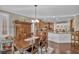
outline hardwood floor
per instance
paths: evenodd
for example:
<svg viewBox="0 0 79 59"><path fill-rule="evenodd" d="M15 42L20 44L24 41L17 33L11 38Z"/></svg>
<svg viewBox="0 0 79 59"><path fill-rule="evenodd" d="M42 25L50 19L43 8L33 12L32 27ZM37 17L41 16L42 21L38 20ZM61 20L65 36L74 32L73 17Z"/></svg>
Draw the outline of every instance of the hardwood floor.
<svg viewBox="0 0 79 59"><path fill-rule="evenodd" d="M69 43L60 43L62 44L58 43L57 43L49 41L49 43L48 43L50 47L54 48L54 50L53 54L79 54L79 49L71 47L71 44Z"/></svg>
<svg viewBox="0 0 79 59"><path fill-rule="evenodd" d="M49 41L48 44L48 46L54 49L55 50L51 53L54 54L79 54L79 49L71 47L71 44L69 43L60 43L62 44L58 43L57 43ZM11 54L11 50L10 52L9 50L7 54Z"/></svg>

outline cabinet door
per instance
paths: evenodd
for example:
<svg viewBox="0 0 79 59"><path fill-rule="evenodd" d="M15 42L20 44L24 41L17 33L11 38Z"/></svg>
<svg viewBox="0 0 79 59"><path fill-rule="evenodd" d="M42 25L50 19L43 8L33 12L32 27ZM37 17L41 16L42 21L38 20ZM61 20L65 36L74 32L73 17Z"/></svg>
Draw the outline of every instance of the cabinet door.
<svg viewBox="0 0 79 59"><path fill-rule="evenodd" d="M28 37L28 36L31 32L31 24L30 23L22 22L17 22L16 30L16 34L15 34L17 38L19 38L20 40L20 38L24 39Z"/></svg>

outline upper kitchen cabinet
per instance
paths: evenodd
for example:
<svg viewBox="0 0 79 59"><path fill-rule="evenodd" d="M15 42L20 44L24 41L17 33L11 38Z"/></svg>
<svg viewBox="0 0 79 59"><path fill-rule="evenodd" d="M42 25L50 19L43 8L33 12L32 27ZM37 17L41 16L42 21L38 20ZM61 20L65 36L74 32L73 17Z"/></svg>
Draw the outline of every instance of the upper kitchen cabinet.
<svg viewBox="0 0 79 59"><path fill-rule="evenodd" d="M54 23L53 22L49 22L45 24L47 24L47 30L50 31L54 31Z"/></svg>
<svg viewBox="0 0 79 59"><path fill-rule="evenodd" d="M45 22L41 20L38 21L40 22L36 24L37 28L41 28L40 29L45 27Z"/></svg>

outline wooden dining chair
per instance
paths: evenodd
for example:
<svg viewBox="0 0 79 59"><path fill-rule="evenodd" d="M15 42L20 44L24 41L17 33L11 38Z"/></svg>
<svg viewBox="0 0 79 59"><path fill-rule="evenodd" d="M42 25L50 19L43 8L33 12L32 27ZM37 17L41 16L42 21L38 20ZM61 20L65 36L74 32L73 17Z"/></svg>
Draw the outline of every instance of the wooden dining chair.
<svg viewBox="0 0 79 59"><path fill-rule="evenodd" d="M28 48L26 42L20 41L19 39L19 41L15 39L13 42L14 52L15 53L17 51L19 51L20 54L24 54L24 52L27 53L25 52L29 53L31 53L27 51L31 46L29 44Z"/></svg>
<svg viewBox="0 0 79 59"><path fill-rule="evenodd" d="M47 37L48 37L46 32L43 32L40 39L40 44L41 52L42 54L43 48L45 48L45 52L47 52L48 44L48 42Z"/></svg>
<svg viewBox="0 0 79 59"><path fill-rule="evenodd" d="M34 45L36 48L37 53L39 53L40 43L40 38L36 38L38 39L35 39L35 41Z"/></svg>

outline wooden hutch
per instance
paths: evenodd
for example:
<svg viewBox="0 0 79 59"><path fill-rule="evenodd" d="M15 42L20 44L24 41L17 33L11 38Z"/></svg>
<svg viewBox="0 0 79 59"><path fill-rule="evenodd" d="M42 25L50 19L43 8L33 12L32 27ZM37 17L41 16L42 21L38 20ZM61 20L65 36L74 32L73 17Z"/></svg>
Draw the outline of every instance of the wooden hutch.
<svg viewBox="0 0 79 59"><path fill-rule="evenodd" d="M15 22L14 20L15 32L15 39L14 43L19 47L17 48L22 48L26 47L26 42L23 40L29 37L31 37L31 23L27 22L20 21L16 20Z"/></svg>

